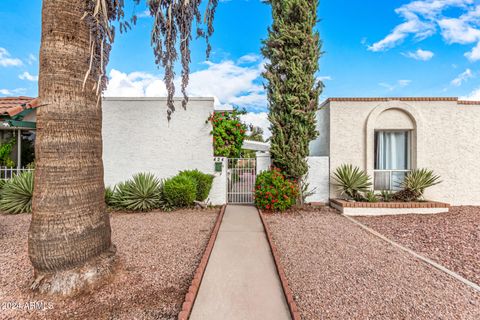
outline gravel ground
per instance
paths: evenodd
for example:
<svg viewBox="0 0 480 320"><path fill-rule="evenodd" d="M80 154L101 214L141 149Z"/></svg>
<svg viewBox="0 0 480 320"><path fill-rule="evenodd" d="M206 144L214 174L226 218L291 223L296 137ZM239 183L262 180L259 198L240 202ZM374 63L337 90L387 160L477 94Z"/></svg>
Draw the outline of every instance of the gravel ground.
<svg viewBox="0 0 480 320"><path fill-rule="evenodd" d="M357 217L356 219L369 226L384 235L427 257L460 274L464 277L480 285L480 207L452 207L448 213L429 215L406 215L371 217Z"/></svg>
<svg viewBox="0 0 480 320"><path fill-rule="evenodd" d="M472 289L370 234L338 214L333 209L323 208L316 211L302 211L295 213L266 215L266 219L278 248L287 277L303 319L307 320L312 319L480 319L480 295Z"/></svg>
<svg viewBox="0 0 480 320"><path fill-rule="evenodd" d="M200 260L212 230L218 213L218 209L207 210L185 210L168 213L161 212L141 213L112 213L113 241L116 245L120 264L114 278L110 282L94 293L85 294L75 299L55 300L30 293L28 287L33 271L28 260L26 239L31 215L24 214L15 216L0 215L0 302L3 307L0 311L0 319L176 319L196 268ZM42 311L34 310L5 310L6 303L14 302L23 304L30 301L41 301L52 309Z"/></svg>

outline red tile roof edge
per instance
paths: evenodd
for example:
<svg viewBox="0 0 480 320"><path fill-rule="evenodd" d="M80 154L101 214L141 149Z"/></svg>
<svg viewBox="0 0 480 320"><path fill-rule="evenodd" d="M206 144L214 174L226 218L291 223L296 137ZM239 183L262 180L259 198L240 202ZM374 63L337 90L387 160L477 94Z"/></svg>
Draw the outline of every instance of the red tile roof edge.
<svg viewBox="0 0 480 320"><path fill-rule="evenodd" d="M22 96L18 97L0 97L0 114L7 114L11 117L16 115L24 111L22 110L35 108L39 106L39 99L29 97Z"/></svg>
<svg viewBox="0 0 480 320"><path fill-rule="evenodd" d="M330 102L374 102L399 101L426 101L433 102L438 101L457 102L457 104L472 105L480 105L480 101L466 100L461 100L457 97L332 97L324 101L323 104Z"/></svg>

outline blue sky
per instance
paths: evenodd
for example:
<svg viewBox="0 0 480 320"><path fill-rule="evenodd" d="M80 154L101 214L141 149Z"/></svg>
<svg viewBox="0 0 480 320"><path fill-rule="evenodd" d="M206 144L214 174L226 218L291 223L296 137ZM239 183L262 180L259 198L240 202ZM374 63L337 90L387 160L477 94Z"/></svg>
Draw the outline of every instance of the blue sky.
<svg viewBox="0 0 480 320"><path fill-rule="evenodd" d="M318 25L325 53L320 60L319 78L323 79L326 86L322 98L337 96L456 96L480 100L480 0L391 0L387 1L371 0L322 0L318 11L321 21ZM209 62L205 62L205 44L200 40L195 41L192 50L192 76L189 91L191 95L212 95L216 97L218 106L236 105L243 106L265 119L266 102L261 75L263 60L260 53L261 40L266 38L271 19L269 6L257 0L231 0L219 2L214 26L216 30L212 40L213 53ZM2 0L0 11L0 96L11 95L36 95L41 25L41 0ZM149 40L151 21L150 17L141 17L135 29L117 37L108 68L111 79L106 95L137 95L156 96L165 94L162 79L162 70L155 67ZM130 4L126 10L127 15L135 10L142 15L144 7L133 8Z"/></svg>

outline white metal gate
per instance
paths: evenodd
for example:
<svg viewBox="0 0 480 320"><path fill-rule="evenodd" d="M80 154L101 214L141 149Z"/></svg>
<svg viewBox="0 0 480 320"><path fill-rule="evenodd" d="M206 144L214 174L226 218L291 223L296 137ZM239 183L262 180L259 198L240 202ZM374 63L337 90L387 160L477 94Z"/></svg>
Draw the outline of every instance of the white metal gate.
<svg viewBox="0 0 480 320"><path fill-rule="evenodd" d="M254 202L254 191L256 175L256 158L228 158L227 185L227 197L228 203L246 204L250 204Z"/></svg>

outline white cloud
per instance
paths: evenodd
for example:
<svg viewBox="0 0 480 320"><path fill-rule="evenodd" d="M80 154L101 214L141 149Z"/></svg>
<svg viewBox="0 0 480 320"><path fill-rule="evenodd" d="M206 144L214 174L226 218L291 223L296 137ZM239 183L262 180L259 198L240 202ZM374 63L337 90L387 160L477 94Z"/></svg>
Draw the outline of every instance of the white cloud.
<svg viewBox="0 0 480 320"><path fill-rule="evenodd" d="M266 109L267 103L263 86L260 83L260 77L264 67L263 61L259 61L255 64L250 66L242 66L230 60L226 60L219 63L205 62L206 68L191 73L189 84L187 91L190 96L210 96L215 98L215 104L217 108L228 108L233 105L237 105L242 108L244 107L252 111L261 111ZM167 92L162 77L142 72L135 72L128 74L112 69L110 73L110 79L109 84L105 92L104 96L166 96ZM178 76L175 81L177 95L180 95L180 85L181 81Z"/></svg>
<svg viewBox="0 0 480 320"><path fill-rule="evenodd" d="M444 41L449 44L455 43L462 44L478 44L473 50L465 54L467 58L473 61L480 60L480 6L477 0L415 0L403 5L395 10L398 15L404 19L404 22L398 25L383 39L369 46L368 49L375 52L388 50L396 46L411 35L415 40L420 41L425 39L435 34L439 31ZM446 16L445 13L450 8L455 8L458 16L454 17Z"/></svg>
<svg viewBox="0 0 480 320"><path fill-rule="evenodd" d="M381 83L379 83L379 85L385 88L389 91L394 91L397 89L405 87L409 85L413 81L409 80L398 80L395 84L391 84L383 82Z"/></svg>
<svg viewBox="0 0 480 320"><path fill-rule="evenodd" d="M37 59L35 55L31 54L29 54L27 61L28 64L31 65L35 62L37 61Z"/></svg>
<svg viewBox="0 0 480 320"><path fill-rule="evenodd" d="M268 119L268 113L266 112L261 112L259 113L247 113L243 115L241 115L241 120L245 123L254 125L254 126L262 128L264 133L263 135L264 139L269 139L267 138L271 137L271 133L269 129L270 123Z"/></svg>
<svg viewBox="0 0 480 320"><path fill-rule="evenodd" d="M7 89L0 89L0 94L8 96L12 96L21 94L25 94L26 93L26 89L24 88L18 88L16 89L11 89L13 90Z"/></svg>
<svg viewBox="0 0 480 320"><path fill-rule="evenodd" d="M476 89L466 96L461 97L460 99L465 100L467 100L480 101L480 88L478 88Z"/></svg>
<svg viewBox="0 0 480 320"><path fill-rule="evenodd" d="M321 76L317 77L318 80L323 81L331 81L332 79L332 77L330 76Z"/></svg>
<svg viewBox="0 0 480 320"><path fill-rule="evenodd" d="M414 52L410 52L402 53L405 57L411 58L417 60L423 61L427 61L433 58L434 54L432 51L431 51L419 49Z"/></svg>
<svg viewBox="0 0 480 320"><path fill-rule="evenodd" d="M460 86L465 82L467 81L474 76L472 71L470 70L472 69L466 69L463 73L459 74L456 78L451 81L451 85L456 86L456 87Z"/></svg>
<svg viewBox="0 0 480 320"><path fill-rule="evenodd" d="M11 58L11 56L9 52L4 48L0 47L0 66L3 67L15 66L19 66L23 65L23 63L20 59L16 58Z"/></svg>
<svg viewBox="0 0 480 320"><path fill-rule="evenodd" d="M237 60L237 64L250 63L256 62L260 60L261 58L259 55L255 54L248 54L241 57Z"/></svg>
<svg viewBox="0 0 480 320"><path fill-rule="evenodd" d="M150 9L148 8L146 9L145 10L141 12L136 14L137 18L147 18L151 16L150 13Z"/></svg>
<svg viewBox="0 0 480 320"><path fill-rule="evenodd" d="M38 81L38 75L32 75L28 72L25 72L19 75L19 79L23 80L34 81Z"/></svg>

